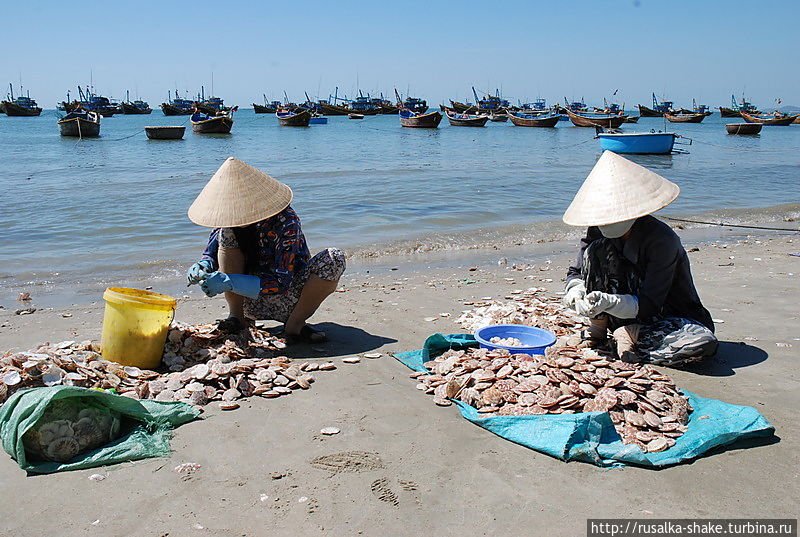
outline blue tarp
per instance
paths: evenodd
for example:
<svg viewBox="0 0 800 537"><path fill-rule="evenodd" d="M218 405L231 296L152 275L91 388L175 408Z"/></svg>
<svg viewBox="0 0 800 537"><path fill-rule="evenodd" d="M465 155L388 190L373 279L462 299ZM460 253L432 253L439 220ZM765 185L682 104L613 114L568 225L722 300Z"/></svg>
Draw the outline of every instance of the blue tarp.
<svg viewBox="0 0 800 537"><path fill-rule="evenodd" d="M607 412L524 416L505 416L485 417L474 408L459 401L455 401L463 417L503 438L565 461L577 460L592 463L599 466L637 465L649 467L663 467L691 460L714 448L745 439L773 436L774 427L753 408L700 397L683 389L694 409L689 418L688 428L672 448L659 453L645 453L636 446L623 444ZM422 349L395 355L396 359L415 371L428 371L422 364L451 348L456 349L477 346L476 340L469 334L434 334L427 339Z"/></svg>

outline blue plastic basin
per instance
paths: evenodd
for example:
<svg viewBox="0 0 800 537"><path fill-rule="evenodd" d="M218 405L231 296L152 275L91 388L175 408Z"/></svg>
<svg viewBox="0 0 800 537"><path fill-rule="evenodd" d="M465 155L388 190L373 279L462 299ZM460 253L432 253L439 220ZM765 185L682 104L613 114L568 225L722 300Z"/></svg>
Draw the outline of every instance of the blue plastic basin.
<svg viewBox="0 0 800 537"><path fill-rule="evenodd" d="M513 354L536 354L543 355L546 348L552 345L556 342L556 335L549 331L531 326L511 324L506 324L502 325L491 325L478 329L473 335L479 343L481 348L494 349L506 349ZM489 342L494 337L507 338L512 337L521 341L525 345L520 347L515 347L496 344Z"/></svg>

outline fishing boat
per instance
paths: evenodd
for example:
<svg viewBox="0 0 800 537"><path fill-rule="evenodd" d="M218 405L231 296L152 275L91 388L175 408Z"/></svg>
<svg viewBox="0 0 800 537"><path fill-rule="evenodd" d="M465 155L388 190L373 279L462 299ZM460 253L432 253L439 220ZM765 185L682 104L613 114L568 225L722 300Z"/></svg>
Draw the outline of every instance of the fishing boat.
<svg viewBox="0 0 800 537"><path fill-rule="evenodd" d="M641 117L662 117L665 112L673 112L673 102L665 100L658 101L654 93L652 95L652 108L649 108L643 105L638 105Z"/></svg>
<svg viewBox="0 0 800 537"><path fill-rule="evenodd" d="M108 98L94 93L91 87L87 86L85 91L78 85L79 100L67 105L67 103L61 103L65 105L65 111L71 112L77 109L79 104L81 109L88 111L98 112L102 117L111 117L116 114L121 112L119 105L115 102Z"/></svg>
<svg viewBox="0 0 800 537"><path fill-rule="evenodd" d="M504 122L508 121L508 114L506 113L497 113L493 112L488 115L490 121L493 122Z"/></svg>
<svg viewBox="0 0 800 537"><path fill-rule="evenodd" d="M726 130L728 134L735 135L754 135L760 133L763 125L759 123L733 123L731 124L726 124Z"/></svg>
<svg viewBox="0 0 800 537"><path fill-rule="evenodd" d="M676 133L651 132L635 133L623 133L619 131L613 131L607 132L602 129L598 129L596 138L600 140L601 149L624 154L668 154L672 152L675 144Z"/></svg>
<svg viewBox="0 0 800 537"><path fill-rule="evenodd" d="M410 110L403 108L401 108L399 112L400 125L403 127L416 128L437 128L443 117L439 111L436 111L423 114L419 114Z"/></svg>
<svg viewBox="0 0 800 537"><path fill-rule="evenodd" d="M791 116L786 115L778 117L772 116L756 116L744 112L740 112L741 117L748 123L756 123L771 126L787 126L792 124L800 115L800 114Z"/></svg>
<svg viewBox="0 0 800 537"><path fill-rule="evenodd" d="M301 111L290 110L286 108L281 108L276 111L276 116L279 120L280 126L293 126L304 127L309 126L310 120L312 116L312 112L309 110L299 110Z"/></svg>
<svg viewBox="0 0 800 537"><path fill-rule="evenodd" d="M423 99L412 97L407 97L403 102L403 107L404 107L416 113L420 114L424 114L428 111L429 107L427 101ZM399 106L398 109L399 112Z"/></svg>
<svg viewBox="0 0 800 537"><path fill-rule="evenodd" d="M195 101L189 99L179 98L178 89L176 91L174 100L171 96L171 92L168 90L168 101L159 105L165 116L189 115L193 113L195 106Z"/></svg>
<svg viewBox="0 0 800 537"><path fill-rule="evenodd" d="M347 107L332 103L327 100L319 100L318 104L320 111L326 115L333 116L346 116L352 111Z"/></svg>
<svg viewBox="0 0 800 537"><path fill-rule="evenodd" d="M731 95L731 107L719 107L721 117L741 117L739 113L744 112L753 115L760 114L760 111L750 102L743 96L740 102L738 104L734 95Z"/></svg>
<svg viewBox="0 0 800 537"><path fill-rule="evenodd" d="M265 94L262 94L264 102L264 105L253 103L254 112L257 114L274 114L281 105L281 101L274 101L268 102Z"/></svg>
<svg viewBox="0 0 800 537"><path fill-rule="evenodd" d="M594 127L617 128L626 121L627 116L623 115L604 115L583 113L579 114L567 109L566 113L574 125L580 127Z"/></svg>
<svg viewBox="0 0 800 537"><path fill-rule="evenodd" d="M535 127L550 128L555 127L559 120L560 114L540 115L542 114L527 114L519 112L508 112L507 116L515 126L526 127Z"/></svg>
<svg viewBox="0 0 800 537"><path fill-rule="evenodd" d="M349 105L350 113L353 113L365 115L377 115L381 113L381 109L374 100L366 96L360 95L355 100L351 101Z"/></svg>
<svg viewBox="0 0 800 537"><path fill-rule="evenodd" d="M470 112L476 114L490 114L494 112L504 112L511 107L509 100L499 97L499 90L496 90L495 95L486 94L483 99L479 99L476 89L472 86L472 90L476 104L468 103L462 103L450 99L451 107L454 111L461 113Z"/></svg>
<svg viewBox="0 0 800 537"><path fill-rule="evenodd" d="M603 98L603 104L604 104L602 108L596 107L591 107L591 112L609 115L618 115L623 113L624 106L613 102L609 103L606 98Z"/></svg>
<svg viewBox="0 0 800 537"><path fill-rule="evenodd" d="M25 96L21 95L15 98L12 84L9 84L10 91L8 100L0 101L0 112L4 113L9 116L31 117L41 115L42 109L37 104L35 100L31 99L29 93ZM22 91L22 86L19 90Z"/></svg>
<svg viewBox="0 0 800 537"><path fill-rule="evenodd" d="M699 105L697 104L695 98L692 101L692 113L700 113L704 114L708 116L713 115L708 105L701 104Z"/></svg>
<svg viewBox="0 0 800 537"><path fill-rule="evenodd" d="M225 107L223 99L218 97L210 97L206 99L204 95L204 87L201 85L201 97L195 104L196 108L202 112L211 115L213 115L219 112L226 112L232 109L229 107Z"/></svg>
<svg viewBox="0 0 800 537"><path fill-rule="evenodd" d="M183 138L185 131L185 126L145 126L146 135L148 139L161 140L175 140Z"/></svg>
<svg viewBox="0 0 800 537"><path fill-rule="evenodd" d="M446 113L449 122L451 126L476 127L484 127L489 119L489 115L473 115L447 111Z"/></svg>
<svg viewBox="0 0 800 537"><path fill-rule="evenodd" d="M627 116L625 120L625 123L638 123L640 116Z"/></svg>
<svg viewBox="0 0 800 537"><path fill-rule="evenodd" d="M533 114L546 115L552 113L551 109L547 108L545 99L540 98L531 102L525 103L520 103L519 111L524 114Z"/></svg>
<svg viewBox="0 0 800 537"><path fill-rule="evenodd" d="M364 119L364 114L356 113L349 113L348 115L348 119L355 119L357 120Z"/></svg>
<svg viewBox="0 0 800 537"><path fill-rule="evenodd" d="M311 117L309 121L309 124L327 124L328 122L328 118L321 115L315 112L312 112Z"/></svg>
<svg viewBox="0 0 800 537"><path fill-rule="evenodd" d="M579 101L575 101L569 102L565 96L564 99L565 107L559 107L559 113L563 113L565 114L567 110L578 113L586 113L590 112L590 111L583 98Z"/></svg>
<svg viewBox="0 0 800 537"><path fill-rule="evenodd" d="M193 132L200 134L230 134L234 121L231 115L237 110L237 106L227 111L221 111L214 115L210 115L199 110L199 107L192 115L190 119Z"/></svg>
<svg viewBox="0 0 800 537"><path fill-rule="evenodd" d="M126 115L139 115L150 114L152 110L147 102L140 100L130 101L129 96L129 91L126 91L126 100L120 103L122 113Z"/></svg>
<svg viewBox="0 0 800 537"><path fill-rule="evenodd" d="M380 109L380 114L387 115L394 115L399 113L399 107L398 105L387 100L381 99L378 105Z"/></svg>
<svg viewBox="0 0 800 537"><path fill-rule="evenodd" d="M100 130L100 120L101 116L98 112L85 110L79 108L69 113L58 121L61 136L85 138L86 137L95 137L99 136Z"/></svg>
<svg viewBox="0 0 800 537"><path fill-rule="evenodd" d="M687 113L671 114L665 112L664 116L669 122L676 123L700 123L707 117L705 113Z"/></svg>

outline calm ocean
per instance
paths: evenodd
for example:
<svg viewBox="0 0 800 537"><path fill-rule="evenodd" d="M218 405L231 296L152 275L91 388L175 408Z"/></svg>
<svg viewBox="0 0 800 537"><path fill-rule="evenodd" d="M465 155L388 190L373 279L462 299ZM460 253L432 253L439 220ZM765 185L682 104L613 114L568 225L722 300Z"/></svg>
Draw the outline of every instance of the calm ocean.
<svg viewBox="0 0 800 537"><path fill-rule="evenodd" d="M237 112L232 135L194 135L189 125L183 141L149 141L140 131L144 125L179 125L187 117L164 117L158 109L149 116L118 116L102 119L102 138L79 141L59 137L55 111L45 111L39 118L0 117L0 140L3 247L0 251L0 296L4 301L31 282L45 282L49 287L129 280L131 275L164 277L180 273L202 252L208 231L192 224L185 215L189 204L226 157L235 156L289 184L295 191L294 207L300 215L312 250L328 246L379 251L386 245L422 236L427 240L447 242L451 236L474 238L489 229L558 219L601 152L593 130L560 123L556 129L519 128L507 123L489 123L486 128L452 128L444 121L438 130L403 129L395 116L368 117L360 121L333 116L327 124L301 128L280 127L273 115L255 115L251 109ZM800 202L800 151L757 152L800 148L800 125L764 128L760 137L727 136L723 124L734 121L714 115L701 124L668 125L669 129L696 140L685 155L630 157L682 186L681 197L668 209L671 214L689 214L725 208L750 208ZM665 128L661 118L642 118L638 125L625 125L630 132Z"/></svg>

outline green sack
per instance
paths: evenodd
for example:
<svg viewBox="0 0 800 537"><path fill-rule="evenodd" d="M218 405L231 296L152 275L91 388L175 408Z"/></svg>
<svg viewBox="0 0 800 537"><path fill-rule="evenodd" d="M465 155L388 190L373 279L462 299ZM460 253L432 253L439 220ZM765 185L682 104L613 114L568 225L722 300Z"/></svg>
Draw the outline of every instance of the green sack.
<svg viewBox="0 0 800 537"><path fill-rule="evenodd" d="M145 400L140 401L99 390L66 386L35 388L18 391L0 407L0 438L4 450L15 459L23 470L34 473L50 473L67 470L83 469L170 454L169 439L173 428L197 418L201 412L188 404ZM96 448L82 452L65 463L29 457L23 438L29 430L35 431L38 422L44 415L48 418L54 414L52 408L83 406L90 409L103 411L121 422L118 438ZM29 447L31 435L27 436Z"/></svg>

